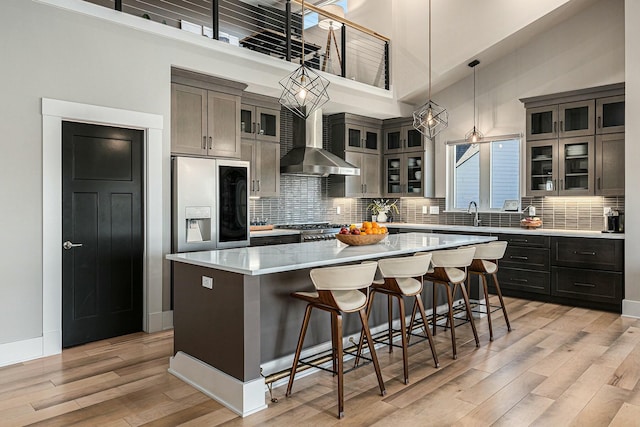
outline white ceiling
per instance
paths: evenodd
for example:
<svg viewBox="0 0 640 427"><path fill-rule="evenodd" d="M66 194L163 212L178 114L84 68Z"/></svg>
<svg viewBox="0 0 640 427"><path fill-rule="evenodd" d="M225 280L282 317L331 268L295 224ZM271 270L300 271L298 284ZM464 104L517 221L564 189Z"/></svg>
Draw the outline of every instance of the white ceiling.
<svg viewBox="0 0 640 427"><path fill-rule="evenodd" d="M526 44L529 40L541 34L596 2L598 0L432 0L432 94L439 91L469 75L471 71L467 64L477 57L481 62L480 68ZM392 75L393 89L398 100L413 105L420 104L426 100L428 93L428 0L349 0L348 18L391 38Z"/></svg>

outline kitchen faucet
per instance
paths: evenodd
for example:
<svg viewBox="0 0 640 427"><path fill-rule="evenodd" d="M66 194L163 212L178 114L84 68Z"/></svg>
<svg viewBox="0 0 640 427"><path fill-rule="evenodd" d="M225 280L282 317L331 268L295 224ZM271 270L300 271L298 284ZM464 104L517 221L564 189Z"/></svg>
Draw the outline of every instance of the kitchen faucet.
<svg viewBox="0 0 640 427"><path fill-rule="evenodd" d="M478 207L475 201L471 201L469 204L468 208L468 212L469 214L473 213L471 211L472 205L474 208L474 220L473 224L476 228L477 227L479 226L481 221L478 217Z"/></svg>

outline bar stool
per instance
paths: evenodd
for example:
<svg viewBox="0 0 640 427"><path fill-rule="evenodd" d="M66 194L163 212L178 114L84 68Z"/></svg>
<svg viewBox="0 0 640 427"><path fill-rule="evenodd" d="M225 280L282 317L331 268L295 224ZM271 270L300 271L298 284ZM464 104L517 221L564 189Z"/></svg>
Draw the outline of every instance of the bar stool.
<svg viewBox="0 0 640 427"><path fill-rule="evenodd" d="M485 299L486 311L488 321L490 337L490 341L493 341L493 334L491 316L491 308L488 289L488 285L486 275L490 274L493 278L497 294L499 298L500 304L508 330L511 331L511 328L503 298L497 276L498 266L498 260L503 258L507 245L507 241L495 241L490 243L475 245L476 249L474 258L469 269L469 275L474 274L481 276L482 280Z"/></svg>
<svg viewBox="0 0 640 427"><path fill-rule="evenodd" d="M433 270L429 271L424 275L424 279L433 282L433 335L436 335L437 290L436 284L444 285L447 293L448 311L448 325L450 323L453 358L457 360L457 355L453 306L453 296L458 286L460 286L465 305L466 310L472 329L476 343L476 347L480 346L477 332L472 315L467 292L464 285L467 275L466 268L472 263L475 251L475 247L465 247L456 249L431 252L432 256L432 263Z"/></svg>
<svg viewBox="0 0 640 427"><path fill-rule="evenodd" d="M384 397L386 392L372 340L367 320L366 311L368 300L369 287L373 281L378 263L369 261L362 264L312 269L309 275L317 292L295 292L290 295L308 303L305 311L304 318L295 354L292 369L287 388L286 396L290 396L293 383L312 309L316 308L330 312L331 316L334 374L337 360L338 392L338 418L342 418L344 414L343 360L342 313L359 312L363 330L366 336L381 393ZM360 291L366 288L366 293Z"/></svg>
<svg viewBox="0 0 640 427"><path fill-rule="evenodd" d="M367 318L370 314L372 309L374 297L377 293L386 294L388 299L388 336L386 341L376 340L376 342L385 342L389 347L389 352L393 350L392 307L392 296L398 300L401 338L403 355L404 375L404 382L408 385L408 336L412 330L406 328L404 297L415 297L414 307L418 307L423 320L432 355L436 369L439 365L432 336L429 330L421 295L423 287L421 280L415 278L423 276L429 269L431 258L431 253L423 253L419 256L413 256L397 258L387 258L378 260L378 268L384 280L376 280L372 283L371 292L367 309ZM358 350L359 355L363 342L363 334L361 334Z"/></svg>

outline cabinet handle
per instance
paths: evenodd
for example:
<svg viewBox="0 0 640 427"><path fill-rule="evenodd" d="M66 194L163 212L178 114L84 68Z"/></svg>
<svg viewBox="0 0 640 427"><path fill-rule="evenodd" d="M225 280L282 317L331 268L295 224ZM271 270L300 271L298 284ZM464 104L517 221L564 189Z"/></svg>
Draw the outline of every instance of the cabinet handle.
<svg viewBox="0 0 640 427"><path fill-rule="evenodd" d="M367 191L367 185L365 182L364 187L364 192L366 195Z"/></svg>
<svg viewBox="0 0 640 427"><path fill-rule="evenodd" d="M557 123L558 122L554 121L553 126L553 132L556 133L557 133Z"/></svg>
<svg viewBox="0 0 640 427"><path fill-rule="evenodd" d="M597 179L597 187L599 191L601 188L601 179L599 176Z"/></svg>
<svg viewBox="0 0 640 427"><path fill-rule="evenodd" d="M557 182L557 179L554 179L553 182L553 186L552 191L554 191L558 188L556 186Z"/></svg>
<svg viewBox="0 0 640 427"><path fill-rule="evenodd" d="M259 193L260 189L260 180L258 180L256 181L257 185L257 190Z"/></svg>
<svg viewBox="0 0 640 427"><path fill-rule="evenodd" d="M563 132L564 130L563 122L561 119L560 124L560 132Z"/></svg>
<svg viewBox="0 0 640 427"><path fill-rule="evenodd" d="M510 278L510 281L517 282L528 283L528 279L512 278Z"/></svg>
<svg viewBox="0 0 640 427"><path fill-rule="evenodd" d="M510 256L510 259L527 260L528 260L528 257L526 256Z"/></svg>
<svg viewBox="0 0 640 427"><path fill-rule="evenodd" d="M254 191L255 185L254 186L255 182L253 179L251 182L251 187L250 191Z"/></svg>
<svg viewBox="0 0 640 427"><path fill-rule="evenodd" d="M256 132L256 123L254 122L252 122L252 128L251 133L255 134Z"/></svg>
<svg viewBox="0 0 640 427"><path fill-rule="evenodd" d="M596 286L592 284L586 283L584 283L574 282L574 286L583 287L595 288Z"/></svg>
<svg viewBox="0 0 640 427"><path fill-rule="evenodd" d="M573 251L573 254L584 255L596 256L596 252L585 252Z"/></svg>
<svg viewBox="0 0 640 427"><path fill-rule="evenodd" d="M528 239L511 239L510 242L528 243Z"/></svg>
<svg viewBox="0 0 640 427"><path fill-rule="evenodd" d="M601 120L601 116L598 116L597 119L597 127L599 130L602 126Z"/></svg>
<svg viewBox="0 0 640 427"><path fill-rule="evenodd" d="M204 136L203 135L203 139L202 148L205 149L207 148L206 139L208 137Z"/></svg>
<svg viewBox="0 0 640 427"><path fill-rule="evenodd" d="M209 147L207 148L212 149L212 138L213 137L209 136Z"/></svg>
<svg viewBox="0 0 640 427"><path fill-rule="evenodd" d="M564 190L564 183L563 179L560 179L560 190Z"/></svg>

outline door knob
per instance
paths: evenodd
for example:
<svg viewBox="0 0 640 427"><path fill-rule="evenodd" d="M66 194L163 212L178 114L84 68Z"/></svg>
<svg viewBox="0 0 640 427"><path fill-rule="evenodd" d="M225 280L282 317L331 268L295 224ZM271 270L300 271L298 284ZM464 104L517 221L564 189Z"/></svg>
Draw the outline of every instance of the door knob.
<svg viewBox="0 0 640 427"><path fill-rule="evenodd" d="M77 247L81 247L84 245L81 243L73 243L69 241L65 241L63 244L63 248L66 250L73 249L71 248Z"/></svg>

